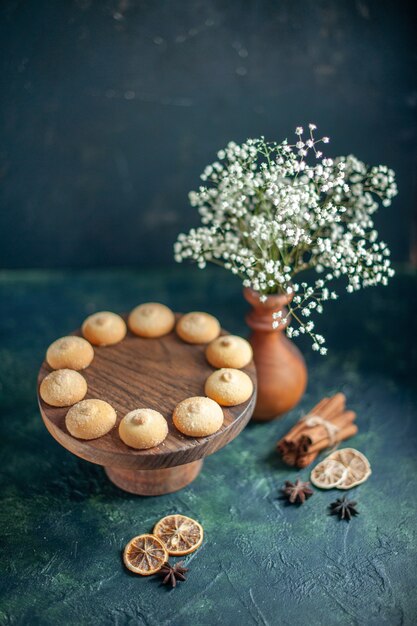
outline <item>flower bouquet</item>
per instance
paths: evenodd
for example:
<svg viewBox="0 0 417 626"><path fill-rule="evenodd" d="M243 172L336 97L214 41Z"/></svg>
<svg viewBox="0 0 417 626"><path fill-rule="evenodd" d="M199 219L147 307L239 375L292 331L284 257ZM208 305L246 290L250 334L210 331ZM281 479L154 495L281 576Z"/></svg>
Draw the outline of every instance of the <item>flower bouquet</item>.
<svg viewBox="0 0 417 626"><path fill-rule="evenodd" d="M317 332L313 316L322 312L325 301L338 298L334 286L336 279L345 278L347 291L352 292L367 286L386 284L393 273L388 246L379 239L372 218L380 203L388 207L397 192L394 172L385 165L367 166L353 155L330 158L324 155L322 145L329 142L329 137L315 138L316 125L310 124L306 133L302 127L296 128L294 144L286 140L279 143L266 141L264 137L249 139L241 145L231 142L217 154L218 160L206 167L201 177L203 184L189 195L191 204L199 209L202 225L178 236L174 247L175 259L180 262L186 259L195 260L201 269L209 262L221 265L240 277L244 286L261 304L266 303L271 296L285 298L286 309L281 306L271 313L271 329L285 329L288 337L306 334L311 338L313 350L325 355L327 351L323 334ZM290 315L296 324L289 325Z"/></svg>

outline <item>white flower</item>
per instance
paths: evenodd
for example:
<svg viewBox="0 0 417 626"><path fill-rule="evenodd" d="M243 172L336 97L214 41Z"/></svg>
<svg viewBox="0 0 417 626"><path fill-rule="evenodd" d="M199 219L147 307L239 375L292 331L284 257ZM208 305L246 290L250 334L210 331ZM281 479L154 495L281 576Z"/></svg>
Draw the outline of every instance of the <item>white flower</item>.
<svg viewBox="0 0 417 626"><path fill-rule="evenodd" d="M209 261L220 264L241 278L243 285L259 292L261 302L265 302L269 294L295 295L287 307L294 324L300 324L300 329L287 327L286 335L295 337L308 332L316 351L325 354L324 337L316 333L309 315L323 313L323 303L337 298L337 293L329 288L334 279L345 278L349 294L363 287L387 283L394 273L389 260L389 250L384 242L379 241L372 217L380 204L389 205L397 193L394 172L385 166L368 167L352 155L331 159L316 149L315 124L309 124L309 137L302 142L303 127L296 127L296 144L268 142L263 138L249 139L241 145L231 142L217 154L218 160L207 166L202 174L203 184L189 195L190 204L198 209L201 219L201 226L179 235L174 246L175 261L194 260L203 269ZM312 269L319 273L319 278L307 281L299 280L299 272ZM281 312L274 315L274 329L288 320ZM324 137L320 140L326 145L330 138Z"/></svg>

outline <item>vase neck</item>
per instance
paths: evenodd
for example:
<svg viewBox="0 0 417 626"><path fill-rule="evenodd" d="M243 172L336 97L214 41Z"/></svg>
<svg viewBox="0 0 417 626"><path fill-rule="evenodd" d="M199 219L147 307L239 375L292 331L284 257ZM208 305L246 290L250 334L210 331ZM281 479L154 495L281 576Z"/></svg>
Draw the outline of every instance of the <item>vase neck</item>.
<svg viewBox="0 0 417 626"><path fill-rule="evenodd" d="M286 328L289 322L281 323L275 330L273 327L274 318L272 314L282 312L282 318L285 318L288 312L286 307L292 298L284 294L274 295L267 296L266 300L261 302L259 293L249 288L245 288L243 294L248 303L252 306L252 310L246 315L246 321L250 328L256 331L271 332L280 332Z"/></svg>

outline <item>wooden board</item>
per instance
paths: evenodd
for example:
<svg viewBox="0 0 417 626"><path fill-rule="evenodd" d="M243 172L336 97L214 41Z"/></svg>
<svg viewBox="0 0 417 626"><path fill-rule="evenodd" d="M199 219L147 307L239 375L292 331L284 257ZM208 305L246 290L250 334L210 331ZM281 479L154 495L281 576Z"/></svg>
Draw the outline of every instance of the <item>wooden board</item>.
<svg viewBox="0 0 417 626"><path fill-rule="evenodd" d="M110 433L98 439L87 441L76 439L69 434L65 426L65 418L68 408L56 408L48 405L39 398L39 387L41 380L52 370L45 361L42 365L38 377L38 400L44 422L51 435L64 447L81 458L108 467L136 469L154 469L172 467L192 462L211 454L235 438L249 421L254 409L256 398L256 376L253 361L244 369L254 382L254 393L247 402L235 407L224 408L224 424L218 432L208 437L191 438L181 434L172 424L172 413L177 403L190 396L204 396L204 381L214 370L205 359L205 345L191 345L184 342L173 332L159 339L149 339L137 337L128 331L126 338L119 344L106 347L94 347L95 355L93 362L87 369L81 372L88 382L87 398L98 398L108 402L117 410L118 420L116 426ZM128 447L119 438L117 426L124 415L132 409L147 407L160 411L166 418L169 426L169 435L162 444L149 450L138 451Z"/></svg>

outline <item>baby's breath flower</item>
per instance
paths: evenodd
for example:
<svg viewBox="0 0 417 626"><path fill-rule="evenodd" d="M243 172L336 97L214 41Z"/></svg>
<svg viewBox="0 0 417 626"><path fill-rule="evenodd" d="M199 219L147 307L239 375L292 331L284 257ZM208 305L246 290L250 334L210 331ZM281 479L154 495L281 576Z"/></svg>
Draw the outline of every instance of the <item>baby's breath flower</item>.
<svg viewBox="0 0 417 626"><path fill-rule="evenodd" d="M368 167L352 155L333 158L325 157L316 147L318 141L313 138L316 125L309 123L309 137L302 141L303 127L296 127L297 140L294 145L285 140L280 143L268 142L263 138L249 139L241 145L231 142L217 153L218 160L205 168L201 176L203 184L189 195L190 204L199 209L202 225L178 236L174 249L174 259L179 262L191 258L203 269L208 261L220 264L241 278L244 286L259 292L260 300L264 302L269 294L285 294L293 297L288 306L290 318L300 327L286 327L289 338L308 333L312 341L313 350L325 355L324 337L316 333L314 323L309 318L311 313L323 313L323 302L337 298L337 293L328 286L335 279L345 277L349 294L368 285L386 284L394 273L389 260L389 250L384 242L379 241L372 218L379 205L389 206L397 193L394 171L385 166ZM299 281L297 274L313 268L320 276L311 282ZM273 320L274 329L286 324L289 318L278 311ZM323 136L320 141L326 145L330 138Z"/></svg>

